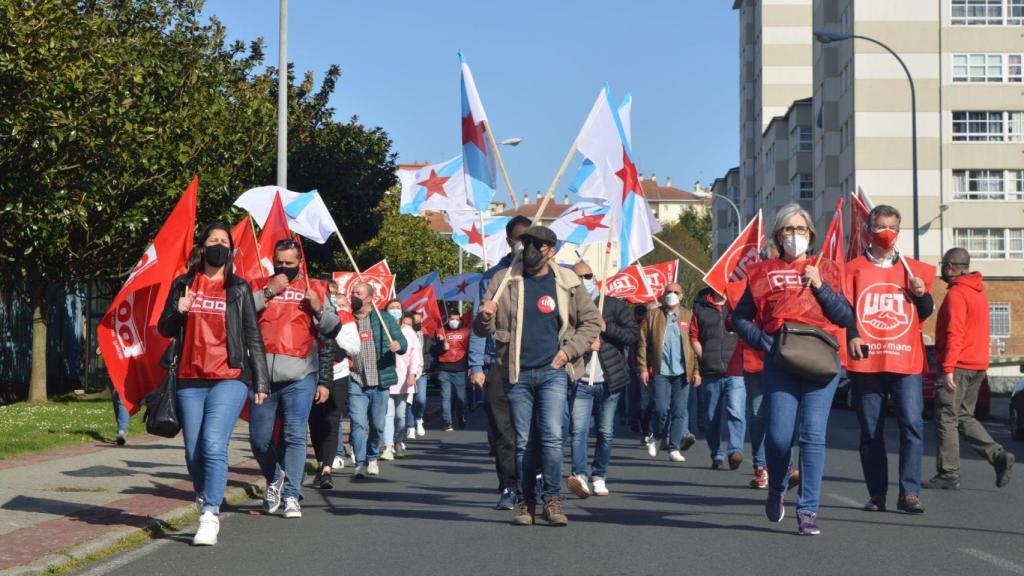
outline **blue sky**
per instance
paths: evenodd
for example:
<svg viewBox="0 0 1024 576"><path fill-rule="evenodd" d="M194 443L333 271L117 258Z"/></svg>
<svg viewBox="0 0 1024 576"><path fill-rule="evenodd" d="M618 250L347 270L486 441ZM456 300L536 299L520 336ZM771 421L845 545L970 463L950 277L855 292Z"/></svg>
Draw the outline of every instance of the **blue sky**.
<svg viewBox="0 0 1024 576"><path fill-rule="evenodd" d="M633 93L633 141L638 170L688 190L697 178L708 184L738 162L738 30L731 0L518 0L510 3L485 0L392 0L364 1L290 0L288 56L298 71L312 70L318 82L330 64L339 64L343 74L331 102L340 121L357 114L364 124L383 127L392 137L400 162L446 160L460 153L460 101L458 49L465 52L497 139L522 137L521 146L501 150L517 195L546 191L604 82L609 82L617 99L628 90ZM265 38L267 62L276 64L278 56L278 0L208 0L203 12L223 20L232 39ZM561 184L558 201L578 166L578 155ZM503 183L498 196L505 196Z"/></svg>

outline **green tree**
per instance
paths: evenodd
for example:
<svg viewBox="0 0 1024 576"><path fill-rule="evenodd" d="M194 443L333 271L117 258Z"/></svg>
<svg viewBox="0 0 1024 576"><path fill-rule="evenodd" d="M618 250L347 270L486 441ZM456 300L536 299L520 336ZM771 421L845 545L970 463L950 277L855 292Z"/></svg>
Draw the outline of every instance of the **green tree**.
<svg viewBox="0 0 1024 576"><path fill-rule="evenodd" d="M711 235L711 223L709 214L702 214L692 209L686 209L681 215L679 221L663 228L658 237L697 266L706 271L710 265L711 257L710 243ZM683 289L685 303L689 306L697 292L704 288L703 275L684 262L679 261L679 282ZM642 262L647 265L679 258L659 243L655 243L655 250L643 257Z"/></svg>
<svg viewBox="0 0 1024 576"><path fill-rule="evenodd" d="M272 145L274 107L266 96L271 87L252 73L262 58L261 45L226 44L224 28L217 22L199 22L199 2L180 0L137 2L113 0L38 0L2 3L0 11L0 95L0 215L0 282L5 289L18 291L33 311L33 348L29 398L33 401L46 400L46 349L47 287L121 276L134 264L193 174L201 174L198 220L208 221L223 215L237 191L237 182L262 181L272 168L263 151Z"/></svg>

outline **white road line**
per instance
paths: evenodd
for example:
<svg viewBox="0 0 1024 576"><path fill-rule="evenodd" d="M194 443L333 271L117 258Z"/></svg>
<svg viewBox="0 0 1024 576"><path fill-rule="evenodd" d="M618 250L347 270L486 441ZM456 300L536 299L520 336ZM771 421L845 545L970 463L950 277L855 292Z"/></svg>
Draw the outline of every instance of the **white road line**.
<svg viewBox="0 0 1024 576"><path fill-rule="evenodd" d="M976 558L982 560L1011 573L1024 576L1024 567L1011 561L1005 559L991 554L981 550L970 548L965 548L960 551Z"/></svg>
<svg viewBox="0 0 1024 576"><path fill-rule="evenodd" d="M846 497L838 494L833 493L829 493L828 496L842 503L859 509L863 504L851 498Z"/></svg>

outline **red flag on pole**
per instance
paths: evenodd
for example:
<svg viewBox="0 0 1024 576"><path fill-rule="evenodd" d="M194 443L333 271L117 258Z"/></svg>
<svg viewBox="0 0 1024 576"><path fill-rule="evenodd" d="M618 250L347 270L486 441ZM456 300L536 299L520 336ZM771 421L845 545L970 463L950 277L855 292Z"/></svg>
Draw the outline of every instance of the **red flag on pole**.
<svg viewBox="0 0 1024 576"><path fill-rule="evenodd" d="M845 254L843 244L844 231L843 230L843 215L842 210L844 198L840 197L837 203L835 212L831 222L823 240L820 257L834 261L839 269L840 278L845 278Z"/></svg>
<svg viewBox="0 0 1024 576"><path fill-rule="evenodd" d="M423 332L433 338L442 328L442 321L440 312L437 303L436 295L433 284L430 284L409 296L402 304L404 310L416 312L420 312L422 319L422 328Z"/></svg>
<svg viewBox="0 0 1024 576"><path fill-rule="evenodd" d="M276 243L281 240L293 239L288 224L288 220L279 193L275 197L273 205L261 232L259 242L259 261L262 268L262 276L269 277L274 276L274 255Z"/></svg>
<svg viewBox="0 0 1024 576"><path fill-rule="evenodd" d="M138 411L142 399L150 392L158 387L166 371L160 365L160 361L170 341L159 334L156 326L169 292L172 281L186 270L194 239L198 177L194 177L176 206L115 297L100 323L97 334L100 350L114 386L128 410L133 413Z"/></svg>
<svg viewBox="0 0 1024 576"><path fill-rule="evenodd" d="M608 278L606 297L619 298L634 304L642 304L656 301L663 293L665 286L676 281L678 266L678 260L672 260L648 266L633 265ZM599 282L599 286L604 283Z"/></svg>
<svg viewBox="0 0 1024 576"><path fill-rule="evenodd" d="M251 221L251 217L247 215L233 227L231 234L235 249L233 260L234 273L247 282L251 281L264 276L260 263L260 257L257 243Z"/></svg>
<svg viewBox="0 0 1024 576"><path fill-rule="evenodd" d="M753 218L703 278L704 282L721 295L727 295L727 284L746 277L746 270L749 265L759 260L759 253L762 246L762 216L760 210L757 215Z"/></svg>
<svg viewBox="0 0 1024 576"><path fill-rule="evenodd" d="M846 258L847 262L857 257L864 254L870 244L870 239L868 229L868 220L870 209L861 195L851 195L851 225L849 246Z"/></svg>

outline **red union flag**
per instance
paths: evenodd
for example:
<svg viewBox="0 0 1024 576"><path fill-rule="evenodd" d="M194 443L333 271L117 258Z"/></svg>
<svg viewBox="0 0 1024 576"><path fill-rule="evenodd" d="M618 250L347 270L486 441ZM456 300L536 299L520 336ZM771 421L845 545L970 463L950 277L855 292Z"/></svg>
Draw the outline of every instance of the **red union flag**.
<svg viewBox="0 0 1024 576"><path fill-rule="evenodd" d="M232 229L231 234L235 249L233 260L234 273L248 282L265 276L260 264L258 247L251 221L251 217L247 215Z"/></svg>
<svg viewBox="0 0 1024 576"><path fill-rule="evenodd" d="M393 289L394 281L394 276L364 272L361 278L370 285L373 290L373 304L379 308L383 308L389 299ZM333 273L333 279L337 286L339 292L351 297L351 292L354 286L359 280L359 275L354 272L343 271Z"/></svg>
<svg viewBox="0 0 1024 576"><path fill-rule="evenodd" d="M644 267L643 269L649 292L642 301L637 301L627 298L628 301L636 304L649 302L658 299L664 292L665 287L670 284L676 282L678 266L678 260L672 260L661 263Z"/></svg>
<svg viewBox="0 0 1024 576"><path fill-rule="evenodd" d="M605 296L623 299L634 304L642 304L657 300L664 291L665 286L676 281L678 262L674 260L643 267L639 265L630 266L607 280L608 288Z"/></svg>
<svg viewBox="0 0 1024 576"><path fill-rule="evenodd" d="M840 279L845 277L845 256L843 246L843 215L842 211L843 203L843 199L841 196L837 202L836 209L831 222L823 240L820 257L831 260L836 263L839 270Z"/></svg>
<svg viewBox="0 0 1024 576"><path fill-rule="evenodd" d="M292 235L289 229L287 216L284 210L279 192L275 197L271 210L263 226L259 241L259 262L262 268L262 277L274 277L274 264L275 248L278 241L292 239Z"/></svg>
<svg viewBox="0 0 1024 576"><path fill-rule="evenodd" d="M159 363L170 341L159 334L156 326L169 292L172 281L185 271L193 245L198 177L194 177L176 206L115 297L100 323L97 334L100 350L114 386L129 412L138 412L142 398L158 387L166 371Z"/></svg>
<svg viewBox="0 0 1024 576"><path fill-rule="evenodd" d="M703 278L704 282L721 295L725 295L727 290L727 283L745 278L747 274L747 267L751 264L758 261L762 238L762 216L760 211L748 224Z"/></svg>
<svg viewBox="0 0 1024 576"><path fill-rule="evenodd" d="M634 265L625 269L609 278L603 283L607 285L606 292L606 296L615 298L626 299L630 297L640 297L650 294L643 273L639 265Z"/></svg>
<svg viewBox="0 0 1024 576"><path fill-rule="evenodd" d="M402 304L404 310L420 313L422 320L422 329L425 334L431 337L436 337L437 333L442 330L442 322L440 312L437 303L436 295L433 284L428 284L427 286L409 296Z"/></svg>
<svg viewBox="0 0 1024 576"><path fill-rule="evenodd" d="M870 201L861 189L857 195L851 195L851 213L850 238L848 251L845 260L850 261L864 254L870 244L870 236L868 230L868 219L871 207Z"/></svg>

